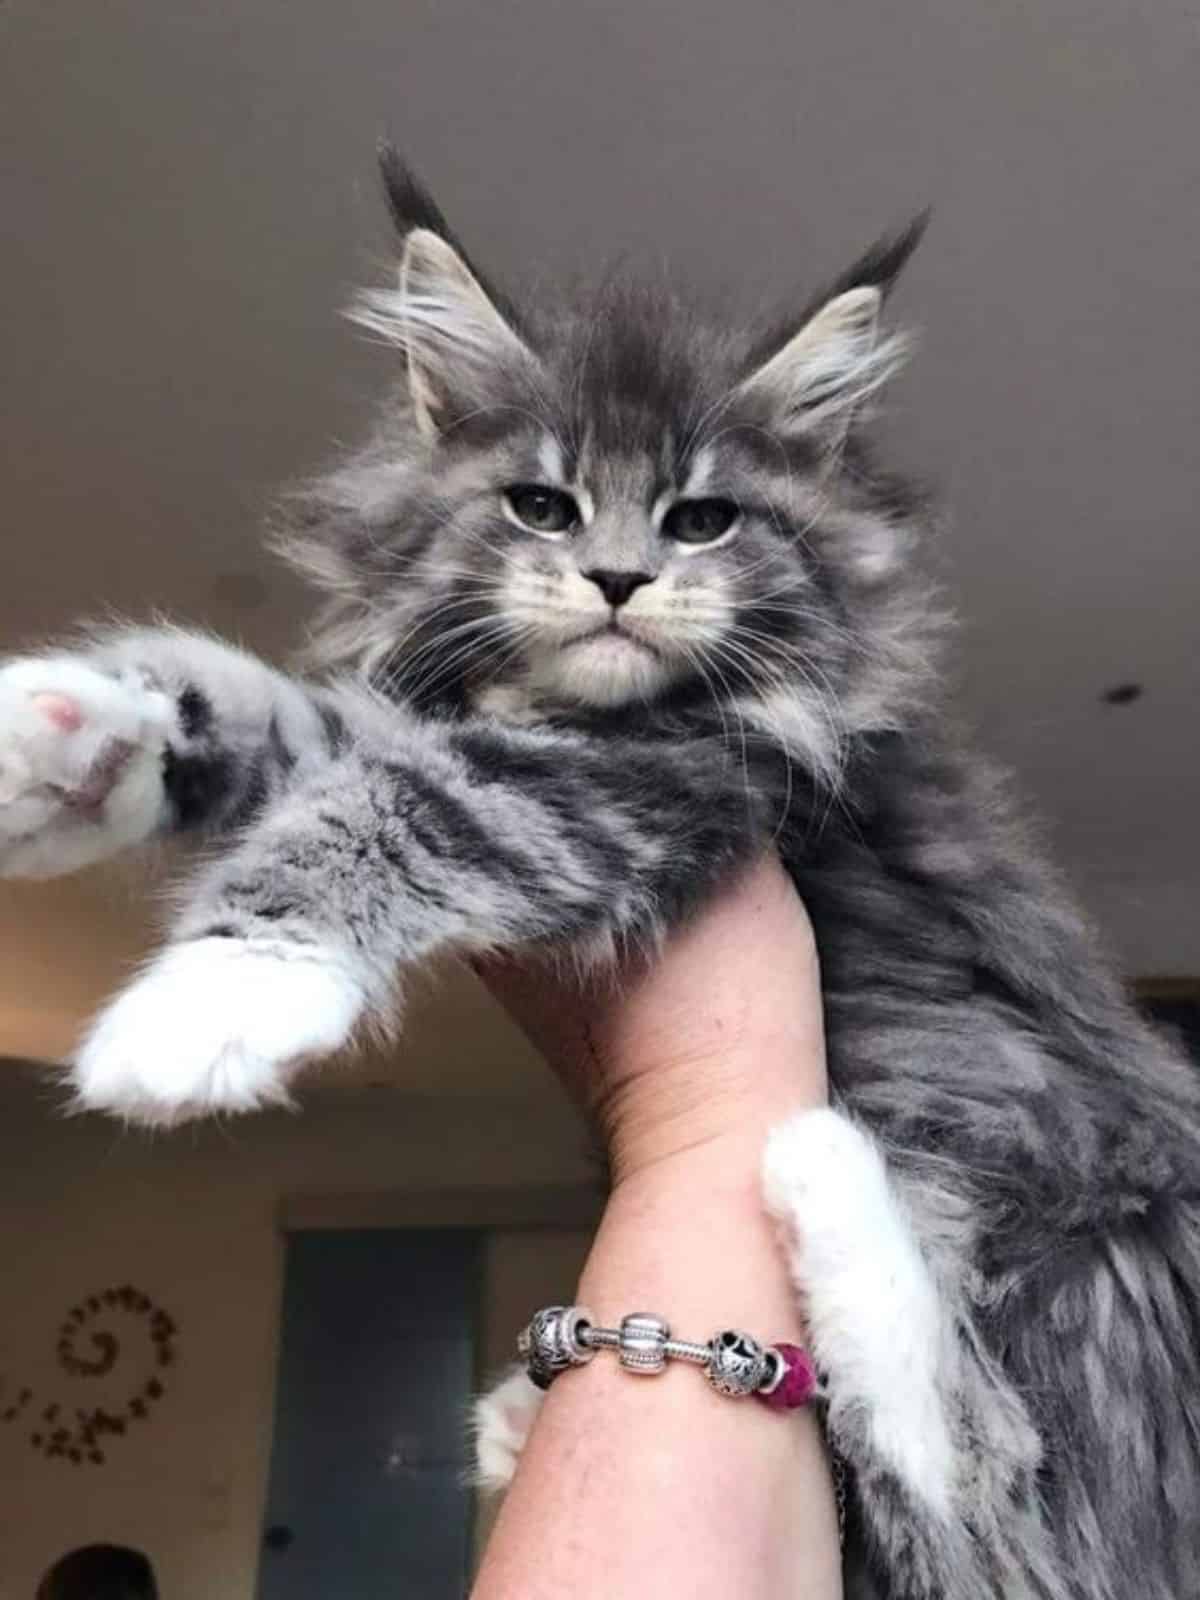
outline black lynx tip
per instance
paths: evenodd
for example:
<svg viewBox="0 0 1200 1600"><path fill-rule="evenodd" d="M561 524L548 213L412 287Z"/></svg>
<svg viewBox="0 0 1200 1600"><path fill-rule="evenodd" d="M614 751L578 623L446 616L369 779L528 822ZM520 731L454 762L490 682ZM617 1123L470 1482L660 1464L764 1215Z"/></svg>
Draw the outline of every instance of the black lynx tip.
<svg viewBox="0 0 1200 1600"><path fill-rule="evenodd" d="M518 311L512 301L475 263L427 187L389 138L381 138L377 143L377 159L389 211L401 243L416 229L428 229L449 243L467 265L502 314L515 326L520 325Z"/></svg>
<svg viewBox="0 0 1200 1600"><path fill-rule="evenodd" d="M387 204L395 226L402 239L417 228L426 228L453 242L452 234L444 215L425 185L389 139L381 138L377 145L377 158Z"/></svg>
<svg viewBox="0 0 1200 1600"><path fill-rule="evenodd" d="M926 207L915 215L907 225L897 232L885 235L879 239L837 280L831 296L858 287L876 287L886 296L890 293L905 267L924 237L932 217L932 207Z"/></svg>

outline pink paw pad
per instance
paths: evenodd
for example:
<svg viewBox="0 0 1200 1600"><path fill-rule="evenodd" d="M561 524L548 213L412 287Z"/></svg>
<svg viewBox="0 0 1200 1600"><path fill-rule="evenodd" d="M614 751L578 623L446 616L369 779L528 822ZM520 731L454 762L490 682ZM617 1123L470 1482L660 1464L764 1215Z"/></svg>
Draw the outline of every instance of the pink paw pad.
<svg viewBox="0 0 1200 1600"><path fill-rule="evenodd" d="M32 702L47 720L64 733L72 733L77 731L83 726L84 716L77 702L64 694L46 691L32 695Z"/></svg>

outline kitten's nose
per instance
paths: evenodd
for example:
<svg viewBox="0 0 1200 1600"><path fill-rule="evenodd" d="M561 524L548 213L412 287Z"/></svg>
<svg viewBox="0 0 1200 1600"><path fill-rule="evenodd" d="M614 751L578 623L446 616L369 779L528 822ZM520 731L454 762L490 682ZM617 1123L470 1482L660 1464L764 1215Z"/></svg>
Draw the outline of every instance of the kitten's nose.
<svg viewBox="0 0 1200 1600"><path fill-rule="evenodd" d="M597 585L610 605L615 609L624 604L638 587L653 581L653 574L635 570L590 569L584 572L583 576Z"/></svg>

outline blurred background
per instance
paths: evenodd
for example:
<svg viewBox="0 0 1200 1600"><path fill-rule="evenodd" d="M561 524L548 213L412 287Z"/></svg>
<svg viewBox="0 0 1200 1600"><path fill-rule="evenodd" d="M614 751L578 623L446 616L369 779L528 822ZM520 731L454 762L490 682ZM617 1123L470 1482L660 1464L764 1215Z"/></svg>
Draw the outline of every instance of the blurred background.
<svg viewBox="0 0 1200 1600"><path fill-rule="evenodd" d="M624 257L747 307L818 286L881 232L931 202L936 220L895 301L922 341L886 424L898 456L938 483L948 516L937 559L963 619L956 665L962 707L985 747L1015 768L1060 860L1129 977L1183 1019L1200 970L1200 783L1198 267L1200 263L1200 20L1191 0L914 0L903 8L853 0L604 0L344 0L332 7L301 0L8 0L0 6L0 115L3 528L0 532L0 653L16 651L96 614L170 612L281 657L302 641L307 599L257 542L272 493L356 439L395 372L338 314L357 285L387 280L394 259L373 163L376 138L390 134L419 167L476 255L499 279L527 287ZM146 947L153 902L127 875L93 874L55 885L0 885L1 1232L9 1258L0 1354L0 1598L22 1600L69 1547L110 1539L148 1552L170 1597L457 1595L475 1532L456 1408L554 1269L566 1294L594 1203L583 1137L524 1045L462 977L430 986L398 1059L370 1059L312 1089L306 1115L147 1141L99 1124L57 1121L52 1080L24 1064L60 1061L84 1016ZM92 1462L74 1413L127 1406L125 1362L141 1358L152 1315L87 1295L130 1284L179 1323L178 1354L162 1388ZM440 1411L421 1414L382 1356L434 1305L445 1329ZM79 1304L85 1344L107 1316L122 1354L104 1374L72 1374L63 1366L58 1324ZM379 1285L409 1286L388 1310Z"/></svg>

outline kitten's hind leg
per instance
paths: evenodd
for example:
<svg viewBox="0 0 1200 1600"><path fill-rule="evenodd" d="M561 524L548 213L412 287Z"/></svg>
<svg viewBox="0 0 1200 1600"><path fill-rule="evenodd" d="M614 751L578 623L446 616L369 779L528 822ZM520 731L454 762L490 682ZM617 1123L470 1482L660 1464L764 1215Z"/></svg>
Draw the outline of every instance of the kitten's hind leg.
<svg viewBox="0 0 1200 1600"><path fill-rule="evenodd" d="M995 1593L979 1569L956 1502L956 1454L945 1388L946 1329L935 1284L894 1196L878 1148L850 1120L828 1108L802 1113L771 1134L764 1163L765 1199L779 1222L789 1265L805 1311L813 1355L825 1380L829 1439L852 1470L856 1509L863 1528L867 1562L895 1600L978 1600Z"/></svg>
<svg viewBox="0 0 1200 1600"><path fill-rule="evenodd" d="M844 1116L828 1108L798 1115L770 1136L764 1173L767 1202L782 1227L793 1275L804 1301L815 1360L828 1379L834 1423L839 1410L855 1415L870 1431L873 1449L939 1516L949 1509L954 1489L954 1446L939 1379L945 1324L935 1284L892 1193L881 1156L872 1141Z"/></svg>
<svg viewBox="0 0 1200 1600"><path fill-rule="evenodd" d="M816 1110L798 1116L771 1135L765 1162L766 1200L782 1227L791 1267L805 1304L812 1346L837 1409L870 1426L878 1453L940 1514L947 1512L953 1493L954 1451L936 1369L943 1322L935 1287L890 1192L882 1161L873 1144L848 1120L832 1110ZM478 1470L481 1483L492 1488L506 1487L543 1397L520 1369L515 1369L474 1407Z"/></svg>
<svg viewBox="0 0 1200 1600"><path fill-rule="evenodd" d="M494 1494L508 1489L519 1459L546 1395L533 1384L522 1366L514 1366L490 1391L475 1402L472 1415L475 1463L474 1482L484 1493Z"/></svg>
<svg viewBox="0 0 1200 1600"><path fill-rule="evenodd" d="M765 1159L765 1196L780 1225L791 1271L807 1315L813 1354L826 1379L829 1436L853 1472L866 1558L883 1591L899 1600L1061 1600L1071 1591L1062 1582L1036 1488L1042 1446L1020 1398L985 1349L965 1304L953 1303L936 1279L875 1143L848 1119L831 1109L803 1112L772 1134Z"/></svg>

